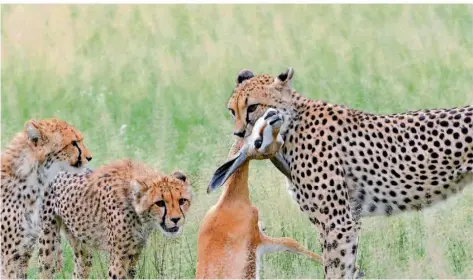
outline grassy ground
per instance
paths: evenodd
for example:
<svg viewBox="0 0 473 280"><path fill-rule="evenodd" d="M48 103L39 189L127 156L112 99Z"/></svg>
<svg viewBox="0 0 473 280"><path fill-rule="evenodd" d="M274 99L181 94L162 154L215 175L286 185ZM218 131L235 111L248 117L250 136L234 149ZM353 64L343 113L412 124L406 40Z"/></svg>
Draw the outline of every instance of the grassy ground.
<svg viewBox="0 0 473 280"><path fill-rule="evenodd" d="M473 10L472 6L317 5L237 5L69 6L8 6L2 5L2 24L1 142L2 150L27 119L56 116L72 123L84 133L87 145L94 155L93 168L117 158L129 157L146 162L167 173L176 168L186 171L193 179L196 196L182 238L167 241L158 232L153 235L139 265L138 277L155 278L194 278L196 255L196 235L201 218L220 194L206 195L206 186L215 168L224 161L231 142L232 121L226 109L235 76L241 68L250 68L256 72L278 74L291 65L295 70L294 87L308 96L376 113L391 113L426 108L459 106L473 103ZM425 212L405 214L389 218L372 218L364 220L358 262L368 278L473 278L473 187L462 194ZM268 232L275 236L292 236L315 251L321 252L316 232L286 192L283 177L267 162L254 162L250 176L252 201L259 207ZM301 257L285 253L264 256L263 278L314 278L323 276L321 266ZM97 252L94 257L93 278L106 278L107 256ZM59 278L71 278L73 263L71 248L64 242L66 263ZM28 276L37 277L36 261L32 260Z"/></svg>

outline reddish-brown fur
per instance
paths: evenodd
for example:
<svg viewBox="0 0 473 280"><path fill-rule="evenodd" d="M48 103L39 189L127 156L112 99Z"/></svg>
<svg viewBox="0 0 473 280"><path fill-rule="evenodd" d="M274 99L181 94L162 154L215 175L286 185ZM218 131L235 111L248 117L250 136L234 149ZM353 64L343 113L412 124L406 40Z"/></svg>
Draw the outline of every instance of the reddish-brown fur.
<svg viewBox="0 0 473 280"><path fill-rule="evenodd" d="M320 256L304 248L291 238L272 238L265 235L259 227L258 209L250 202L248 184L249 160L247 160L229 177L222 194L216 205L209 210L201 223L198 235L198 254L196 278L254 278L258 276L257 269L258 247L265 246L281 246L288 250L307 255L317 261L321 262ZM243 139L234 143L230 152L230 157L238 152L243 144Z"/></svg>

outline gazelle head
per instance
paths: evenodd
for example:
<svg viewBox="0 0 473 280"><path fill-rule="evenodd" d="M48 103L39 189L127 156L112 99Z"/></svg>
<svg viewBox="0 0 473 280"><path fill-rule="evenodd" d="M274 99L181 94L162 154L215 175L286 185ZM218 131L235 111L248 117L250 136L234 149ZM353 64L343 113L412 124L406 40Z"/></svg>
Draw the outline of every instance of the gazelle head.
<svg viewBox="0 0 473 280"><path fill-rule="evenodd" d="M211 180L207 191L208 193L223 185L230 176L244 163L249 160L256 159L260 160L269 158L273 161L280 171L284 173L287 176L289 169L288 165L279 153L280 148L284 143L283 137L279 134L281 126L283 123L283 116L276 109L270 108L264 113L262 117L257 120L250 135L245 138L243 145L239 151L235 155L216 170Z"/></svg>

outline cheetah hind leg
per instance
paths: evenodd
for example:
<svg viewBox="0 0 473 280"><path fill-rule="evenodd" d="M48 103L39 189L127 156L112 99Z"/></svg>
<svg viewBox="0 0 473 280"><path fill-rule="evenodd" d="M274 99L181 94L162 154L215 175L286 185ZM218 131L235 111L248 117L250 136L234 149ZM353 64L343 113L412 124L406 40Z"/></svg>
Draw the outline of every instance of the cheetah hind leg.
<svg viewBox="0 0 473 280"><path fill-rule="evenodd" d="M75 264L73 275L73 279L84 279L89 278L90 270L92 266L92 256L88 249L86 248L82 248L78 247L80 248L74 248Z"/></svg>
<svg viewBox="0 0 473 280"><path fill-rule="evenodd" d="M72 248L73 248L75 264L73 274L73 279L84 279L89 278L90 270L92 266L92 256L89 250L84 246L71 234L65 229L66 236Z"/></svg>
<svg viewBox="0 0 473 280"><path fill-rule="evenodd" d="M31 258L33 251L34 250L28 249L24 254L22 258L21 259L21 264L20 271L17 272L18 278L27 279L27 274L29 261Z"/></svg>

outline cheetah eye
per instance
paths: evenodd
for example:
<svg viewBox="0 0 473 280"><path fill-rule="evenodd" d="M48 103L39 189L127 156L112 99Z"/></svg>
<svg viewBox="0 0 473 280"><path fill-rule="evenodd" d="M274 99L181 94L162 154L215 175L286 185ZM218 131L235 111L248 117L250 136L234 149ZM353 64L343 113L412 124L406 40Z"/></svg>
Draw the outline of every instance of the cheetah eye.
<svg viewBox="0 0 473 280"><path fill-rule="evenodd" d="M78 142L77 140L73 140L71 143L71 145L76 146L77 146Z"/></svg>
<svg viewBox="0 0 473 280"><path fill-rule="evenodd" d="M188 200L184 198L180 198L178 202L179 202L179 206L180 204L181 206L185 204L187 201Z"/></svg>
<svg viewBox="0 0 473 280"><path fill-rule="evenodd" d="M158 207L165 207L165 201L164 200L160 200L155 203Z"/></svg>
<svg viewBox="0 0 473 280"><path fill-rule="evenodd" d="M259 105L260 104L252 104L254 105L250 105L247 109L247 112L250 113L254 112L257 108Z"/></svg>

